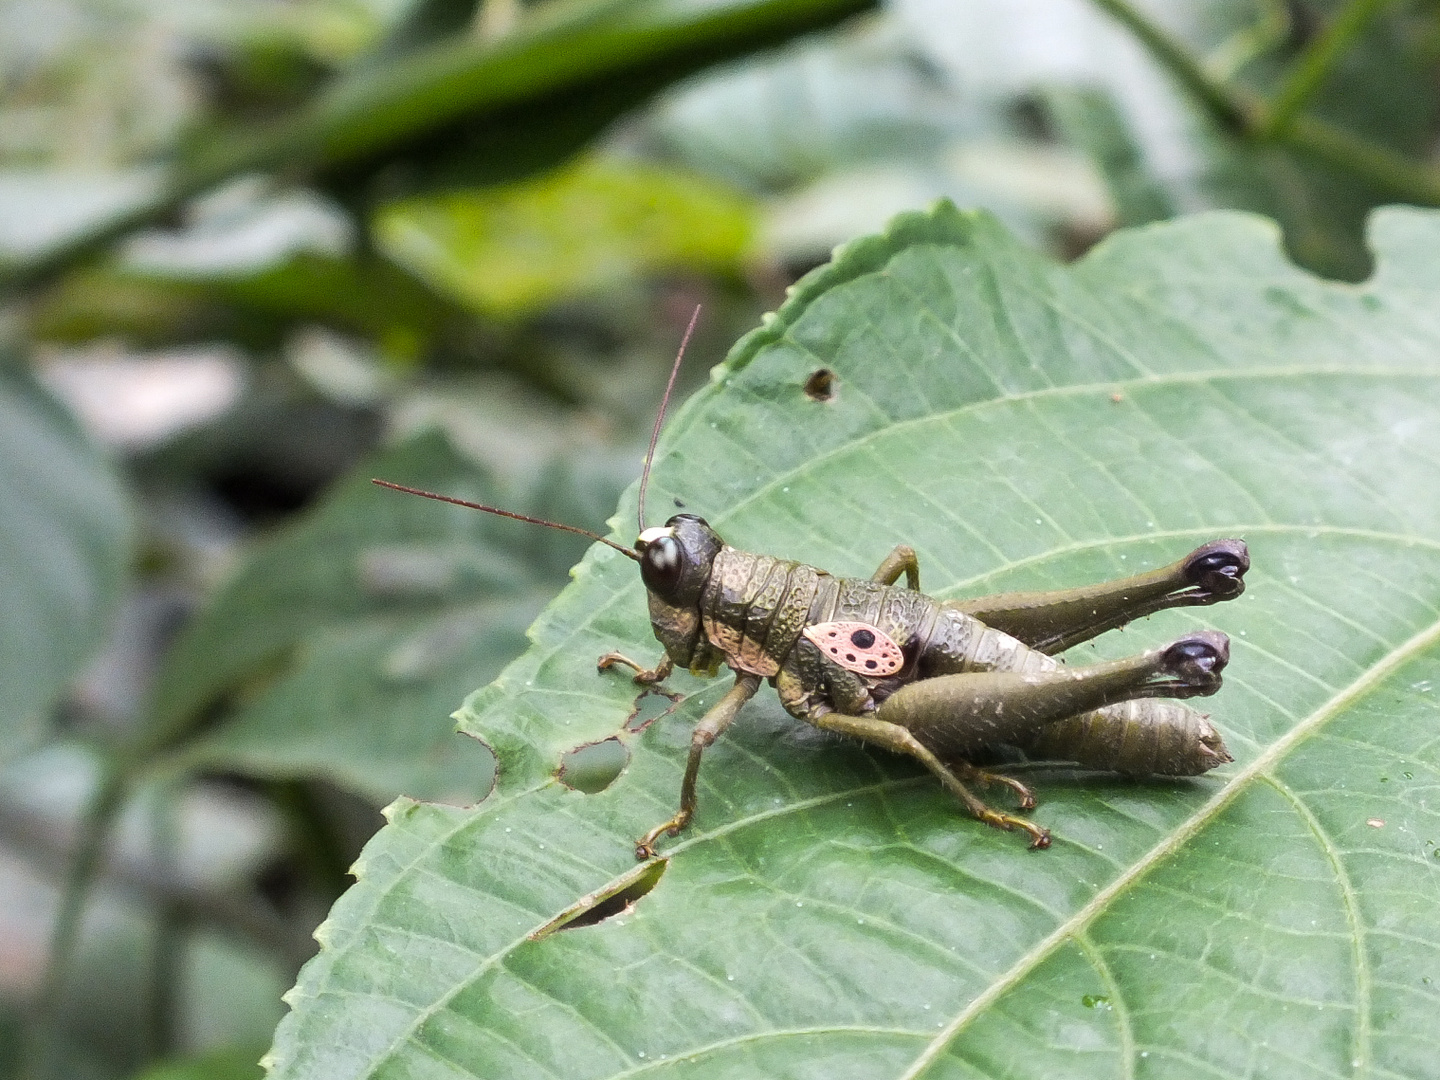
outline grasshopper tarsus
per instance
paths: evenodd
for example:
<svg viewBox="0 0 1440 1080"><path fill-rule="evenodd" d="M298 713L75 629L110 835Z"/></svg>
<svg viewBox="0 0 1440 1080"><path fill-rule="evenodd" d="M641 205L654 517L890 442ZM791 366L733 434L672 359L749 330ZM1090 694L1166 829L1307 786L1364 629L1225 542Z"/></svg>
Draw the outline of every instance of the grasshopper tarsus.
<svg viewBox="0 0 1440 1080"><path fill-rule="evenodd" d="M980 769L963 761L946 761L947 767L961 778L988 786L997 785L1006 787L1015 793L1018 799L1018 809L1025 811L1033 810L1037 804L1035 795L1028 787L1020 781L1010 777Z"/></svg>
<svg viewBox="0 0 1440 1080"><path fill-rule="evenodd" d="M634 669L633 683L643 686L651 686L664 681L673 671L673 662L667 655L651 670L618 652L613 651L600 656L597 661L597 672L604 672L617 664Z"/></svg>
<svg viewBox="0 0 1440 1080"><path fill-rule="evenodd" d="M1001 775L990 773L980 773L981 781L1008 787L1018 795L1018 808L1022 811L1029 811L1034 809L1037 804L1036 798L1027 786L1015 779Z"/></svg>
<svg viewBox="0 0 1440 1080"><path fill-rule="evenodd" d="M1051 845L1051 836L1048 830L1022 818L985 808L982 812L976 814L977 818L986 825L1005 831L1021 830L1027 833L1031 836L1030 850L1044 850Z"/></svg>
<svg viewBox="0 0 1440 1080"><path fill-rule="evenodd" d="M662 835L676 836L688 823L691 816L690 812L683 810L672 818L651 830L636 842L635 851L636 860L643 862L657 855L655 845Z"/></svg>

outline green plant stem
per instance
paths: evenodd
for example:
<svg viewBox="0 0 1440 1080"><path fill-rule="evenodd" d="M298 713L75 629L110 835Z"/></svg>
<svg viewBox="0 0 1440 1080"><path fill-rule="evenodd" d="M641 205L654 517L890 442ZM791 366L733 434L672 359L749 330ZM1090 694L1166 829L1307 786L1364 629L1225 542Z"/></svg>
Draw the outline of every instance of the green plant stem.
<svg viewBox="0 0 1440 1080"><path fill-rule="evenodd" d="M1240 139L1255 142L1269 140L1330 166L1362 177L1394 196L1426 205L1440 205L1440 170L1421 164L1378 144L1303 113L1297 113L1279 129L1272 123L1270 107L1212 79L1189 51L1125 0L1092 0L1126 26L1156 59L1194 98L1219 127ZM1348 42L1364 23L1360 23L1341 43ZM1316 78L1323 78L1324 68Z"/></svg>
<svg viewBox="0 0 1440 1080"><path fill-rule="evenodd" d="M1288 128L1276 141L1314 159L1364 178L1397 197L1423 205L1440 206L1440 169L1421 165L1402 155L1306 114L1301 114L1294 119Z"/></svg>
<svg viewBox="0 0 1440 1080"><path fill-rule="evenodd" d="M91 886L100 870L108 840L129 789L127 773L114 758L106 761L94 792L78 826L76 846L65 882L52 934L48 963L43 981L35 1002L30 1035L30 1067L37 1075L45 1071L40 1066L50 1055L57 1032L58 1018L64 989L79 942L85 909Z"/></svg>
<svg viewBox="0 0 1440 1080"><path fill-rule="evenodd" d="M157 904L154 945L146 1003L147 1052L152 1060L167 1058L176 1050L176 1026L179 1013L181 972L190 923L184 905L171 897ZM155 793L152 824L153 859L162 880L176 880L179 876L178 856L179 838L179 784L161 784Z"/></svg>
<svg viewBox="0 0 1440 1080"><path fill-rule="evenodd" d="M1248 135L1254 128L1253 105L1244 101L1230 89L1211 78L1190 50L1171 36L1126 0L1092 0L1095 4L1124 25L1145 47L1151 54L1201 105L1214 122L1223 129L1240 136Z"/></svg>
<svg viewBox="0 0 1440 1080"><path fill-rule="evenodd" d="M1275 139L1288 132L1303 107L1324 82L1336 62L1388 0L1352 0L1323 32L1310 43L1292 67L1286 79L1272 101L1261 135L1266 138Z"/></svg>

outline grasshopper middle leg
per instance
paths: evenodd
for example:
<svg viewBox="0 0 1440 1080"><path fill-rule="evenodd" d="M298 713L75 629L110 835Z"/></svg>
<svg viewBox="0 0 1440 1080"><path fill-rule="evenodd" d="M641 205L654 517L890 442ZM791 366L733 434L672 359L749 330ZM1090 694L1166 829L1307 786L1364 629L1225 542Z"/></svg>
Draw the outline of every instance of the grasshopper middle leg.
<svg viewBox="0 0 1440 1080"><path fill-rule="evenodd" d="M970 792L950 768L904 726L873 717L857 717L833 712L817 716L810 721L818 728L852 736L895 752L909 755L919 760L974 817L988 825L1005 830L1019 829L1031 834L1031 849L1047 848L1051 841L1049 832L1026 819L992 809Z"/></svg>

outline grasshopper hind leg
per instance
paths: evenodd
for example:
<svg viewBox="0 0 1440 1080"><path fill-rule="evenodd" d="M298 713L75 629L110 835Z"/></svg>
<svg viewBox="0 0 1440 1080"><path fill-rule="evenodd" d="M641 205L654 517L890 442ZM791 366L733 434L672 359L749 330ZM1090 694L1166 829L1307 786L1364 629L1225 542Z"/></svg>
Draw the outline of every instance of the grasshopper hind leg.
<svg viewBox="0 0 1440 1080"><path fill-rule="evenodd" d="M1054 655L1137 619L1171 608L1209 605L1234 599L1244 592L1244 576L1250 565L1248 547L1239 539L1223 539L1204 544L1173 564L1125 578L1078 588L1046 592L1018 592L965 600L945 601L945 607L964 612L1046 654Z"/></svg>
<svg viewBox="0 0 1440 1080"><path fill-rule="evenodd" d="M956 769L945 766L939 755L967 758L998 742L1013 742L1050 725L1117 702L1150 697L1184 697L1214 693L1228 658L1228 639L1216 632L1201 631L1179 639L1169 646L1121 661L1027 673L1003 671L953 673L911 683L884 701L874 715L858 716L814 710L805 718L819 728L850 735L919 760L972 815L992 827L1029 832L1033 850L1050 846L1050 833L1026 819L991 809L966 788L957 772L971 780L1005 784L1020 796L1023 809L1034 805L1033 796L1023 784L964 764Z"/></svg>

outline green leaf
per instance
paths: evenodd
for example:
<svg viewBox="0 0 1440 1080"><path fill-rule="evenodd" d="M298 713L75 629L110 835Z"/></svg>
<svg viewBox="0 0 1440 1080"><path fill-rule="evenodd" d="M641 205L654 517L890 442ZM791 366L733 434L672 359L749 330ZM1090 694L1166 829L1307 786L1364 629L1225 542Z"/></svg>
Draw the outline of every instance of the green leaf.
<svg viewBox="0 0 1440 1080"><path fill-rule="evenodd" d="M135 1080L255 1080L262 1075L262 1071L254 1062L254 1055L239 1049L228 1049L189 1058L163 1062L146 1069Z"/></svg>
<svg viewBox="0 0 1440 1080"><path fill-rule="evenodd" d="M454 705L477 684L494 677L525 645L525 629L562 582L565 569L584 550L584 540L564 534L537 538L475 511L381 490L369 483L372 476L487 503L507 502L442 435L424 433L366 462L295 524L258 546L171 648L160 675L151 720L154 740L177 742L180 764L274 777L319 776L383 803L399 792L471 802L489 789L493 765L483 747L453 738ZM219 721L192 735L198 720L218 705Z"/></svg>
<svg viewBox="0 0 1440 1080"><path fill-rule="evenodd" d="M1209 537L1245 536L1255 562L1244 599L1212 609L1166 612L1104 642L1105 654L1136 651L1196 625L1224 628L1234 643L1224 690L1208 704L1237 761L1202 778L1151 783L1054 769L1032 775L1055 847L1043 854L967 818L926 773L886 753L818 737L763 692L705 758L695 825L663 846L664 872L647 896L631 845L675 807L691 724L725 687L719 679L635 738L625 724L637 692L622 675L593 670L602 649L655 659L634 567L598 546L532 631L533 649L465 705L461 727L487 739L500 761L497 791L470 810L399 801L357 865L358 880L318 932L323 951L303 970L269 1059L275 1077L530 1076L1000 1077L1436 1075L1440 932L1435 693L1440 693L1440 307L1440 215L1396 208L1374 218L1377 275L1361 288L1318 281L1284 261L1273 224L1222 213L1117 234L1069 269L1025 250L988 218L941 205L848 246L797 286L781 312L745 339L670 427L648 497L653 508L679 497L735 544L861 576L901 540L917 547L927 590L943 597L1087 582L1171 560ZM564 751L611 736L630 742L629 768L598 795L566 789L553 775ZM558 915L616 893L636 906L592 925L541 934ZM834 400L810 401L801 388L820 365L836 373ZM627 538L634 527L632 492L614 521Z"/></svg>
<svg viewBox="0 0 1440 1080"><path fill-rule="evenodd" d="M302 108L264 127L196 134L180 164L142 200L72 232L20 262L0 264L0 292L24 288L46 280L89 253L140 226L158 220L223 181L249 173L278 171L288 176L311 171L363 203L374 198L376 180L393 195L397 182L409 189L518 179L553 167L568 158L618 118L669 85L701 69L831 25L874 5L872 0L553 0L535 5L514 28L493 42L460 33L401 55L362 66L327 85Z"/></svg>
<svg viewBox="0 0 1440 1080"><path fill-rule="evenodd" d="M118 334L133 342L154 346L223 336L255 349L275 349L298 322L316 321L378 339L392 351L409 358L460 314L391 263L378 258L342 259L300 254L254 273L170 276L110 266L70 274L38 297L34 305L33 336L44 341L86 341Z"/></svg>
<svg viewBox="0 0 1440 1080"><path fill-rule="evenodd" d="M32 741L62 691L98 645L119 595L130 557L130 522L126 498L108 462L84 439L69 416L28 381L0 377L0 614L0 760Z"/></svg>
<svg viewBox="0 0 1440 1080"><path fill-rule="evenodd" d="M681 268L735 271L751 239L754 212L744 199L717 184L641 162L591 159L521 184L404 201L385 208L375 221L377 244L388 256L434 286L491 316L514 316L563 300L599 292L644 274Z"/></svg>

